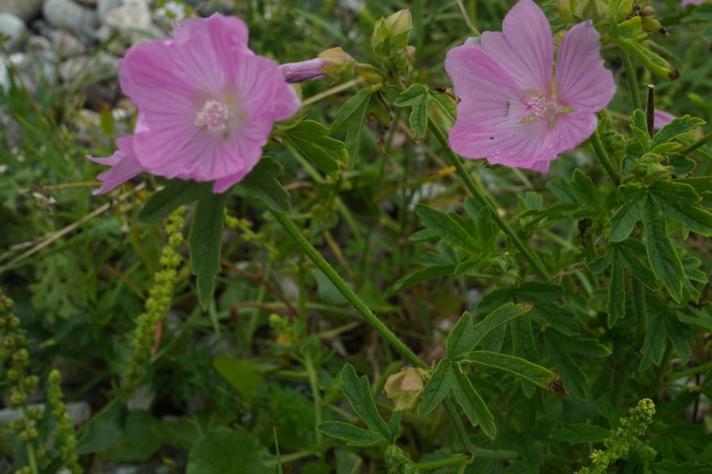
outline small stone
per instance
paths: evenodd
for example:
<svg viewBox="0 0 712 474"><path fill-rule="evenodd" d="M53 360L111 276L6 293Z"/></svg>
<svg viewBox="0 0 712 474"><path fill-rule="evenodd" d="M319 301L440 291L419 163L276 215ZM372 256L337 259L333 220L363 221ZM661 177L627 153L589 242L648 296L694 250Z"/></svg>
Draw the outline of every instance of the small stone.
<svg viewBox="0 0 712 474"><path fill-rule="evenodd" d="M110 11L103 19L104 24L117 30L123 32L138 29L150 29L152 26L152 16L151 11L146 0L124 0L123 5Z"/></svg>
<svg viewBox="0 0 712 474"><path fill-rule="evenodd" d="M42 4L42 0L0 0L0 13L9 13L15 15L25 21L29 21L39 14Z"/></svg>
<svg viewBox="0 0 712 474"><path fill-rule="evenodd" d="M70 33L65 31L56 31L51 34L52 41L56 50L60 56L64 58L81 55L86 51L84 45L77 37Z"/></svg>
<svg viewBox="0 0 712 474"><path fill-rule="evenodd" d="M23 20L11 13L0 13L0 35L7 36L5 43L6 48L12 51L18 46L26 34L27 28Z"/></svg>
<svg viewBox="0 0 712 474"><path fill-rule="evenodd" d="M107 14L113 10L119 7L124 3L123 0L98 0L97 9L97 15L99 19L102 23Z"/></svg>
<svg viewBox="0 0 712 474"><path fill-rule="evenodd" d="M48 39L43 36L33 35L28 39L26 47L27 51L32 53L36 52L47 51L52 51L52 43Z"/></svg>
<svg viewBox="0 0 712 474"><path fill-rule="evenodd" d="M81 56L71 57L61 62L58 69L59 75L63 81L68 82L75 80L79 80L86 83L90 82L94 79L103 79L109 76L116 74L118 65L118 59L104 52L101 52L94 56Z"/></svg>
<svg viewBox="0 0 712 474"><path fill-rule="evenodd" d="M79 5L70 0L46 0L43 6L43 14L46 20L56 28L65 28L76 33L85 33L94 29L97 23L96 15L93 10Z"/></svg>

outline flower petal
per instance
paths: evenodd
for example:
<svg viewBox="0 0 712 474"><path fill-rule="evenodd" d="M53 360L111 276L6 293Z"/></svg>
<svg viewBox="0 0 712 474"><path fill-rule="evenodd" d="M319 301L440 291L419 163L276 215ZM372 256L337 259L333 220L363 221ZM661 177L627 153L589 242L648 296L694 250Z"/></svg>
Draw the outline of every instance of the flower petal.
<svg viewBox="0 0 712 474"><path fill-rule="evenodd" d="M586 21L576 25L566 33L557 56L557 91L559 102L567 105L579 112L596 112L604 108L610 101L615 93L616 89L612 74L605 66L600 54L599 36L591 21Z"/></svg>
<svg viewBox="0 0 712 474"><path fill-rule="evenodd" d="M556 155L552 150L543 147L547 138L547 128L545 122L524 123L513 123L501 125L486 125L475 123L469 123L463 120L457 122L450 132L449 138L452 149L462 156L473 159L486 158L489 163L521 168L536 169L537 163L554 159Z"/></svg>
<svg viewBox="0 0 712 474"><path fill-rule="evenodd" d="M91 156L86 157L95 163L110 166L110 168L97 176L97 179L102 182L101 186L93 191L93 195L103 194L111 191L117 187L141 173L143 169L137 161L133 158L131 151L131 137L121 137L117 142L119 149L112 156L105 158L99 158Z"/></svg>
<svg viewBox="0 0 712 474"><path fill-rule="evenodd" d="M520 0L506 15L503 22L503 32L484 32L481 37L481 44L484 51L498 62L502 67L516 82L520 88L527 90L533 90L541 93L548 92L551 81L553 62L553 41L550 25L542 10L531 0Z"/></svg>
<svg viewBox="0 0 712 474"><path fill-rule="evenodd" d="M562 113L558 114L554 127L548 133L546 142L542 148L550 149L553 153L558 154L574 149L591 136L596 129L597 125L597 119L595 113L589 112L574 112L570 113Z"/></svg>
<svg viewBox="0 0 712 474"><path fill-rule="evenodd" d="M654 129L659 130L667 125L677 118L676 116L668 112L657 109L654 109Z"/></svg>
<svg viewBox="0 0 712 474"><path fill-rule="evenodd" d="M455 95L460 99L457 111L458 121L464 120L469 123L488 124L499 124L515 120L517 111L511 109L520 106L520 91L510 76L489 56L481 48L468 44L450 49L446 57L445 68L453 83Z"/></svg>

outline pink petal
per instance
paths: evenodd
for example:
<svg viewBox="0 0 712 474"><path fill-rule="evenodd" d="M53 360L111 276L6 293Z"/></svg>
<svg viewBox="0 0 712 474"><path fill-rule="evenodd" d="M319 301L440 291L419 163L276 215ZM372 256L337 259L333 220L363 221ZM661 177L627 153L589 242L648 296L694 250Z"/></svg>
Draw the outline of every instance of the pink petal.
<svg viewBox="0 0 712 474"><path fill-rule="evenodd" d="M541 149L547 138L547 128L545 122L537 122L525 124L515 123L500 125L486 125L458 120L449 135L450 144L453 150L462 156L473 159L486 158L489 163L521 168L536 169L539 162L553 160L556 155L550 150Z"/></svg>
<svg viewBox="0 0 712 474"><path fill-rule="evenodd" d="M240 98L249 121L262 118L276 121L288 119L299 110L300 101L294 89L286 83L277 63L267 58L251 55L241 55L236 70L235 85L240 94Z"/></svg>
<svg viewBox="0 0 712 474"><path fill-rule="evenodd" d="M124 137L117 140L119 148L113 155L107 158L100 158L89 156L87 158L95 163L110 166L110 168L97 176L97 179L102 182L101 186L93 191L93 195L103 194L109 192L142 172L142 168L134 158L131 153L131 137Z"/></svg>
<svg viewBox="0 0 712 474"><path fill-rule="evenodd" d="M482 34L481 43L483 50L500 64L522 89L533 90L541 93L548 92L551 81L553 62L553 43L550 25L542 10L531 0L521 0L508 12L503 21L503 32L486 32Z"/></svg>
<svg viewBox="0 0 712 474"><path fill-rule="evenodd" d="M445 62L445 68L453 83L455 95L460 99L458 106L458 121L463 120L469 122L497 124L514 120L515 114L512 108L520 104L519 96L521 92L510 76L503 70L501 66L478 47L467 44L451 49L447 54Z"/></svg>
<svg viewBox="0 0 712 474"><path fill-rule="evenodd" d="M595 114L591 112L573 112L569 113L559 113L553 128L548 133L546 142L542 148L548 149L557 154L572 150L585 141L596 130L597 124L597 119Z"/></svg>
<svg viewBox="0 0 712 474"><path fill-rule="evenodd" d="M296 83L323 77L325 75L321 69L328 65L326 61L320 58L314 58L314 59L293 63L289 63L281 64L279 67L287 83Z"/></svg>
<svg viewBox="0 0 712 474"><path fill-rule="evenodd" d="M557 92L560 103L567 105L579 112L595 112L604 108L610 101L615 93L616 89L612 74L609 70L604 67L604 62L600 55L600 49L599 36L590 20L576 25L566 33L557 57Z"/></svg>
<svg viewBox="0 0 712 474"><path fill-rule="evenodd" d="M654 130L659 130L667 125L677 118L676 116L670 113L661 110L655 109L654 112Z"/></svg>

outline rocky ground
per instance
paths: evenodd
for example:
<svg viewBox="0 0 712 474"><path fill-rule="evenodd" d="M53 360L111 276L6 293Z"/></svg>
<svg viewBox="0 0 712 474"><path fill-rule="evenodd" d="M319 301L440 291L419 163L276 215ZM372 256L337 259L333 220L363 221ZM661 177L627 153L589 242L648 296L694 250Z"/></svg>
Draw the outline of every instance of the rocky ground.
<svg viewBox="0 0 712 474"><path fill-rule="evenodd" d="M65 91L80 92L85 101L82 116L91 117L92 112L116 108L120 95L115 78L118 61L127 47L138 42L167 35L174 21L182 19L194 7L201 8L200 2L155 1L145 0L0 0L0 34L4 38L0 58L0 88L10 87L9 67L16 73L21 84L36 95L43 86L62 84ZM121 114L121 103L117 113Z"/></svg>

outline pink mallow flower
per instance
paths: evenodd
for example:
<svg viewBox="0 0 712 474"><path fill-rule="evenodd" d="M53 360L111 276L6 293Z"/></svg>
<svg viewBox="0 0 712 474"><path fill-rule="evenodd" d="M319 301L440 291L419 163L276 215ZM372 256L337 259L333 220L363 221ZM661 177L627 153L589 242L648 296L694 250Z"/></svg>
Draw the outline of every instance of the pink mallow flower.
<svg viewBox="0 0 712 474"><path fill-rule="evenodd" d="M681 3L682 6L693 5L698 5L702 4L704 0L682 0Z"/></svg>
<svg viewBox="0 0 712 474"><path fill-rule="evenodd" d="M457 109L457 120L449 135L451 148L464 157L474 159L484 158L490 163L545 172L558 154L575 148L594 132L597 125L596 112L604 108L612 98L616 89L611 72L605 68L599 50L599 36L590 21L579 23L566 33L558 52L555 73L553 61L553 40L550 26L542 10L531 0L520 0L504 17L503 32L484 32L479 40L470 40L448 52L444 67L453 81L455 94L461 99Z"/></svg>
<svg viewBox="0 0 712 474"><path fill-rule="evenodd" d="M256 55L248 48L248 28L240 19L215 14L206 19L189 19L177 25L172 39L148 41L134 46L128 50L119 67L121 89L134 103L139 114L134 134L117 139L118 151L107 159L89 158L94 162L111 166L97 177L103 184L94 194L106 193L143 171L164 177L213 183L213 192L220 193L244 178L258 162L275 122L289 118L299 109L300 102L295 92L285 79L277 63L267 58Z"/></svg>

